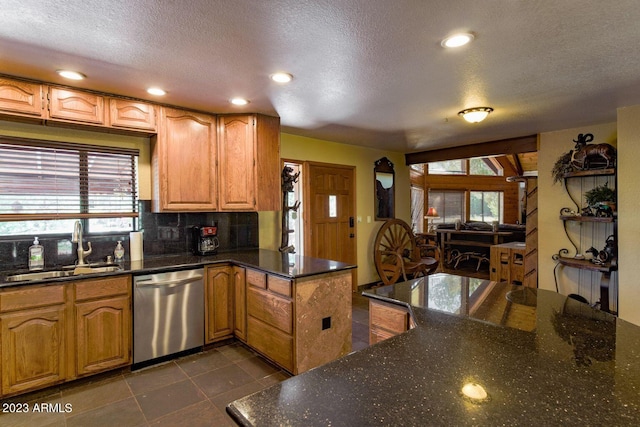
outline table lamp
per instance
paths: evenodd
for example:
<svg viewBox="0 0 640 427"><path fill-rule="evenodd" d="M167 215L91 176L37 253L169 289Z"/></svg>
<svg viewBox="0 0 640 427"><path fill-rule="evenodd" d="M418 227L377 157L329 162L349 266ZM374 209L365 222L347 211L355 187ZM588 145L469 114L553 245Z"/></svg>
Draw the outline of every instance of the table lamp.
<svg viewBox="0 0 640 427"><path fill-rule="evenodd" d="M428 233L434 233L435 231L433 220L440 218L435 207L429 207L427 213L423 218L427 219L428 225Z"/></svg>

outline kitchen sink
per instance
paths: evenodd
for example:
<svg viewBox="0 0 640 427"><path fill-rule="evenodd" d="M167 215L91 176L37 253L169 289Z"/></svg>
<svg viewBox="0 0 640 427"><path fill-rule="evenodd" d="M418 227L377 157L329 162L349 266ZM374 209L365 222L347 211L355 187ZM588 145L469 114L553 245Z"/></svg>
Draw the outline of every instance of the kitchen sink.
<svg viewBox="0 0 640 427"><path fill-rule="evenodd" d="M12 275L6 277L5 280L8 282L26 281L41 280L52 278L57 278L70 276L74 273L72 271L54 270L56 271L47 271L27 273Z"/></svg>
<svg viewBox="0 0 640 427"><path fill-rule="evenodd" d="M57 270L26 273L6 276L5 281L10 282L44 280L54 278L60 278L81 275L103 273L110 272L121 271L122 267L115 265L105 265L92 267L90 264L86 266L73 266L73 269L65 267L61 270Z"/></svg>
<svg viewBox="0 0 640 427"><path fill-rule="evenodd" d="M119 266L115 265L108 266L97 267L85 266L77 266L73 271L73 275L88 274L110 272L119 271L123 269Z"/></svg>

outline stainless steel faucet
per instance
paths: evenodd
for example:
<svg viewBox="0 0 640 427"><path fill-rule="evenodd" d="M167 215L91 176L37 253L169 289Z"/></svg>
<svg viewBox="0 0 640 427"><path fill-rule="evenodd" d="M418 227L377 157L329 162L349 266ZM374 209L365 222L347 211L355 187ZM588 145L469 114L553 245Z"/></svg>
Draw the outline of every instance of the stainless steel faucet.
<svg viewBox="0 0 640 427"><path fill-rule="evenodd" d="M77 254L78 256L77 265L86 265L85 257L91 254L92 250L91 243L87 242L88 249L86 252L83 248L83 227L81 221L77 220L74 225L74 228L72 236L72 242L77 244Z"/></svg>

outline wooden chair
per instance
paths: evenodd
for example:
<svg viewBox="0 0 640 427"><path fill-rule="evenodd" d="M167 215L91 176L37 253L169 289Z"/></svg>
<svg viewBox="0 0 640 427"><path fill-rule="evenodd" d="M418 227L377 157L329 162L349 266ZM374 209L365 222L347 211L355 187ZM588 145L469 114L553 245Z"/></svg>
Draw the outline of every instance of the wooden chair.
<svg viewBox="0 0 640 427"><path fill-rule="evenodd" d="M385 285L396 283L401 276L405 281L411 278L423 276L433 273L438 267L438 261L432 257L421 258L415 236L407 223L399 219L391 219L384 223L377 234L374 245L374 260L377 272Z"/></svg>

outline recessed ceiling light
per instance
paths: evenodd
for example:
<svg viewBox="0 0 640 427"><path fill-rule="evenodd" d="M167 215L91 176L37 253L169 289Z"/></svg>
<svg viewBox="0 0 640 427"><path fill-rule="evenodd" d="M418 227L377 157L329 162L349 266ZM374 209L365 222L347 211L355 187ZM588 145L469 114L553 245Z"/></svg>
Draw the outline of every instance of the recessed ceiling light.
<svg viewBox="0 0 640 427"><path fill-rule="evenodd" d="M75 80L82 80L87 77L82 73L70 70L57 70L57 73L61 76L68 79Z"/></svg>
<svg viewBox="0 0 640 427"><path fill-rule="evenodd" d="M231 99L230 102L234 105L241 106L246 105L250 102L246 99L237 97Z"/></svg>
<svg viewBox="0 0 640 427"><path fill-rule="evenodd" d="M165 92L163 89L156 87L151 87L147 89L147 92L152 95L158 96L162 96L166 94L166 90Z"/></svg>
<svg viewBox="0 0 640 427"><path fill-rule="evenodd" d="M442 40L441 45L446 48L453 48L463 46L474 40L474 35L470 33L458 33L460 34L455 34Z"/></svg>
<svg viewBox="0 0 640 427"><path fill-rule="evenodd" d="M279 73L275 73L270 76L272 80L278 83L286 83L290 82L293 78L292 74L281 72L277 72Z"/></svg>
<svg viewBox="0 0 640 427"><path fill-rule="evenodd" d="M494 109L490 107L478 107L462 110L457 114L462 117L468 122L473 123L477 123L483 121Z"/></svg>

